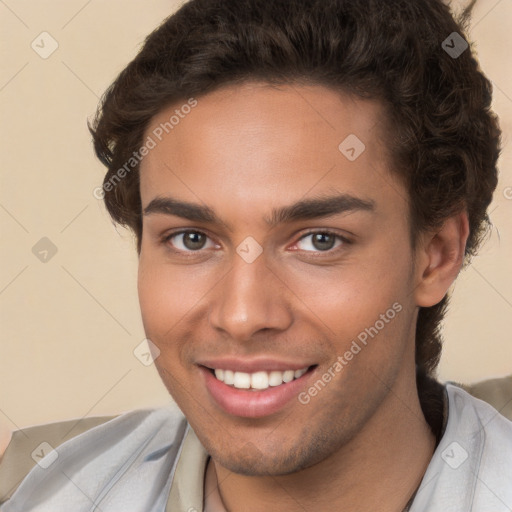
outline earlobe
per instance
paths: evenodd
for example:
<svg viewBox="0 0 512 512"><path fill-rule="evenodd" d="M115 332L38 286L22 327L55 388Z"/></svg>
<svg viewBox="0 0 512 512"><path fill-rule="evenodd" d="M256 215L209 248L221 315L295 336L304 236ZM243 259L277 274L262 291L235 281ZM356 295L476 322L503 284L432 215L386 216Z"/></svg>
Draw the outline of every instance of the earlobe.
<svg viewBox="0 0 512 512"><path fill-rule="evenodd" d="M416 250L416 278L415 297L417 306L430 307L441 301L456 278L463 264L466 244L469 232L468 213L464 211L447 219L439 230L423 234L418 242Z"/></svg>

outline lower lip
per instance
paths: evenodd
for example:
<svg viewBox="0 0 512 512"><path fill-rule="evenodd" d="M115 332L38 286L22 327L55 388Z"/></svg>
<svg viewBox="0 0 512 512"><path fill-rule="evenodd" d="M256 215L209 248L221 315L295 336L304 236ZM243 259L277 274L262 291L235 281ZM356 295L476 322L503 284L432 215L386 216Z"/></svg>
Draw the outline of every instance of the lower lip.
<svg viewBox="0 0 512 512"><path fill-rule="evenodd" d="M212 374L210 370L204 367L200 367L207 388L214 401L227 413L235 416L251 418L255 418L267 416L278 412L282 409L292 400L297 397L307 380L314 370L309 370L302 376L288 383L285 383L275 387L270 387L265 390L258 391L238 389L227 385L220 381Z"/></svg>

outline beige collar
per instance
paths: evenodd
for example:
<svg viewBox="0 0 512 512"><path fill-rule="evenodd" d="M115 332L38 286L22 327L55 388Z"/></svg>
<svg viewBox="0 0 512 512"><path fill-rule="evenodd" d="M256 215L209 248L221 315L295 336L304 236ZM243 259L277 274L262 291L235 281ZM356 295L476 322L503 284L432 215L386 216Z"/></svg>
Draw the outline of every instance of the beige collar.
<svg viewBox="0 0 512 512"><path fill-rule="evenodd" d="M208 454L200 442L192 428L188 425L178 457L176 468L166 508L166 512L174 512L178 510L185 511L203 512L205 472L208 458Z"/></svg>
<svg viewBox="0 0 512 512"><path fill-rule="evenodd" d="M209 456L189 424L179 453L169 497L166 508L166 512L172 512L179 510L194 512L226 512L218 490L217 479L213 464L208 464ZM444 415L443 434L446 427L448 416L448 396L446 390L443 394L444 402ZM212 467L207 471L208 466ZM409 503L409 507L413 504Z"/></svg>
<svg viewBox="0 0 512 512"><path fill-rule="evenodd" d="M219 493L217 476L211 460L192 428L188 425L180 451L166 508L166 512L181 510L189 512L226 512Z"/></svg>

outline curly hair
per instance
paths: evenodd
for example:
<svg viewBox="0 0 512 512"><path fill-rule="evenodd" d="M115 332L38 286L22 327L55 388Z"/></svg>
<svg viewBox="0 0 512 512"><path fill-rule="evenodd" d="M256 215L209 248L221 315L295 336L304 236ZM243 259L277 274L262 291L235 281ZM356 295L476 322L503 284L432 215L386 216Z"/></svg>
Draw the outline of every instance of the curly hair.
<svg viewBox="0 0 512 512"><path fill-rule="evenodd" d="M465 264L475 254L489 227L487 209L497 184L497 162L500 152L501 134L497 117L491 110L492 86L480 69L471 47L456 56L446 51L446 40L454 47L454 31L463 43L474 1L456 20L442 0L190 0L146 38L141 50L106 91L90 129L96 154L108 169L103 185L106 208L114 221L134 230L140 253L142 229L138 163L114 183L113 178L142 146L145 129L156 114L177 101L206 94L222 86L257 80L273 84L297 83L322 85L346 93L381 101L387 112L383 134L390 158L390 171L398 175L409 193L411 240L412 247L420 231L439 228L447 218L462 211L468 213L470 230L465 250ZM424 413L432 416L426 404L440 386L433 377L440 358L442 343L440 328L448 303L448 294L436 306L420 308L416 329L416 361L418 390ZM439 416L429 418L431 424L441 421Z"/></svg>

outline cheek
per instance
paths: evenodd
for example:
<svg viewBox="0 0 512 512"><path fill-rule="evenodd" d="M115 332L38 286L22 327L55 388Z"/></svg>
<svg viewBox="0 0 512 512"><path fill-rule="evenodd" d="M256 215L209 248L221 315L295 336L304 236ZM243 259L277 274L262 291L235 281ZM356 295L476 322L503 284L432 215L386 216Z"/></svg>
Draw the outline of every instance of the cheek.
<svg viewBox="0 0 512 512"><path fill-rule="evenodd" d="M385 257L360 257L347 260L338 266L322 267L309 266L306 271L304 266L295 265L280 271L280 277L300 300L308 317L316 318L340 340L352 339L363 329L372 325L398 301L403 307L406 301L410 301L410 284L408 280L411 267L409 259L397 251L386 248Z"/></svg>
<svg viewBox="0 0 512 512"><path fill-rule="evenodd" d="M191 306L192 299L186 296L187 286L176 272L172 272L170 267L157 262L146 256L141 252L138 274L138 291L141 314L146 337L159 348L159 355L154 362L155 366L167 388L173 397L179 396L184 381L183 366L183 358L186 336L180 330L183 320Z"/></svg>
<svg viewBox="0 0 512 512"><path fill-rule="evenodd" d="M185 280L178 272L172 272L171 268L155 261L145 255L143 250L139 261L138 278L138 292L140 307L146 335L156 343L161 340L165 333L171 329L186 312L192 299L187 294L187 288Z"/></svg>
<svg viewBox="0 0 512 512"><path fill-rule="evenodd" d="M205 314L205 306L208 300L208 295L218 279L211 269L187 265L171 265L160 255L143 248L140 255L138 271L138 294L142 318L146 334L155 344L163 346L173 340L172 347L179 347L179 339L184 338L191 324L196 325Z"/></svg>

